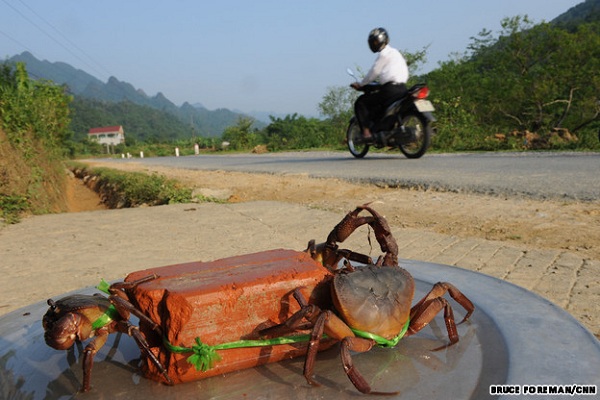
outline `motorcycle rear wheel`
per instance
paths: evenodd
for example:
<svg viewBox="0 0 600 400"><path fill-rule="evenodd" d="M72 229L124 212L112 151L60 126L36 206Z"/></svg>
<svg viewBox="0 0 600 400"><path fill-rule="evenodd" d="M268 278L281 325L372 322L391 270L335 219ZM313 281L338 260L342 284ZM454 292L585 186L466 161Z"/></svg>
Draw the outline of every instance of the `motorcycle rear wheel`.
<svg viewBox="0 0 600 400"><path fill-rule="evenodd" d="M347 130L347 145L350 152L355 158L363 158L368 152L370 146L364 142L361 130L355 118L350 123Z"/></svg>
<svg viewBox="0 0 600 400"><path fill-rule="evenodd" d="M432 134L432 129L431 125L427 119L419 113L411 112L402 118L402 123L405 128L413 131L414 133L415 141L405 144L401 144L400 147L401 152L409 159L414 159L422 157L429 147Z"/></svg>

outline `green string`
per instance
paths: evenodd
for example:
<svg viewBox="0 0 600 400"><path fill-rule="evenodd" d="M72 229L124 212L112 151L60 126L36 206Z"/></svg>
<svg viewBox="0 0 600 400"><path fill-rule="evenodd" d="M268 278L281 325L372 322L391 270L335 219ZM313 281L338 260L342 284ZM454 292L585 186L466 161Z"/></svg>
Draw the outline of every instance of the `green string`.
<svg viewBox="0 0 600 400"><path fill-rule="evenodd" d="M291 344L307 342L311 339L309 334L298 335L259 340L243 340L214 345L209 345L202 343L199 337L195 338L196 344L190 348L172 345L166 338L163 338L163 343L168 350L173 353L194 353L187 358L187 362L195 366L195 370L205 372L213 367L215 362L221 361L221 358L216 351L229 349L255 347L261 347L285 344ZM406 333L409 326L410 320L407 320L399 334L391 340L386 339L380 336L371 333L353 329L351 330L359 337L369 339L375 341L378 346L385 347L394 347ZM328 338L324 334L323 339Z"/></svg>
<svg viewBox="0 0 600 400"><path fill-rule="evenodd" d="M214 345L209 345L202 343L199 337L195 338L196 344L190 348L172 345L166 338L163 338L163 343L168 350L173 353L195 353L187 358L187 362L195 366L195 370L205 372L213 367L215 362L220 361L221 357L215 351L222 350L239 348L260 347L287 344L292 344L306 342L310 340L310 334L299 335L260 340L243 340Z"/></svg>
<svg viewBox="0 0 600 400"><path fill-rule="evenodd" d="M205 372L213 367L215 362L222 360L216 350L222 350L239 348L260 347L308 342L310 339L310 335L306 334L259 340L243 340L214 345L209 345L202 343L199 337L194 338L196 343L191 348L172 345L164 336L163 341L166 348L173 353L194 353L187 358L187 362L195 366L195 370ZM397 336L389 340L376 334L355 329L350 328L357 337L373 340L378 346L389 348L396 346L406 333L410 324L409 318ZM92 329L99 329L119 317L119 313L112 304L102 316L97 319L92 325ZM102 279L97 289L109 295L109 290L110 284ZM323 339L328 338L324 334Z"/></svg>

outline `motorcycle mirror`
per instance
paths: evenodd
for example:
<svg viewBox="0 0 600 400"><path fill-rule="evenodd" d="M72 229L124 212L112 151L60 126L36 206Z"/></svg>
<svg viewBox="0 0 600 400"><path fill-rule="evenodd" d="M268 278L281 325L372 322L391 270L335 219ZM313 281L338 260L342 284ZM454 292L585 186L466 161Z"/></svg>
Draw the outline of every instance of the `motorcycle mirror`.
<svg viewBox="0 0 600 400"><path fill-rule="evenodd" d="M349 68L348 67L346 71L348 75L349 75L357 80L357 79L352 69Z"/></svg>

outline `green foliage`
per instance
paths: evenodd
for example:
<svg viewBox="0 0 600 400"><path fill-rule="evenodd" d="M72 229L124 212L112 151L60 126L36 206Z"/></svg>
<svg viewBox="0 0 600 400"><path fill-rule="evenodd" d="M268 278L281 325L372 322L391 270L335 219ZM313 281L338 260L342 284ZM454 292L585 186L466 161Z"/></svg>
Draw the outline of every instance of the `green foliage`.
<svg viewBox="0 0 600 400"><path fill-rule="evenodd" d="M164 176L156 174L149 175L141 172L124 172L107 168L93 168L89 170L79 167L87 171L77 173L84 175L92 175L97 178L96 191L103 193L108 200L110 208L114 208L117 204L121 207L135 207L143 204L152 205L158 205L190 202L192 199L192 189L184 186L175 180L166 178Z"/></svg>
<svg viewBox="0 0 600 400"><path fill-rule="evenodd" d="M26 139L28 133L33 133L35 139L41 141L47 148L60 150L71 136L69 128L70 119L68 105L72 98L65 94L63 88L46 81L36 81L30 80L24 64L18 62L15 67L4 63L0 68L0 119L1 125L11 143L25 151L26 156L31 157L32 143Z"/></svg>
<svg viewBox="0 0 600 400"><path fill-rule="evenodd" d="M222 136L223 140L229 142L231 149L236 150L248 149L254 147L256 143L256 134L252 127L254 120L250 118L240 118L235 126L232 126L225 129Z"/></svg>
<svg viewBox="0 0 600 400"><path fill-rule="evenodd" d="M315 118L308 118L295 114L289 115L282 119L271 116L271 122L260 134L263 143L272 151L277 151L291 149L307 149L325 146L337 146L341 142L341 138L334 134L334 129L330 121L322 121Z"/></svg>
<svg viewBox="0 0 600 400"><path fill-rule="evenodd" d="M414 76L422 65L426 63L427 59L427 51L430 46L426 46L420 50L413 52L404 49L401 53L402 53L407 63L409 70L411 76Z"/></svg>
<svg viewBox="0 0 600 400"><path fill-rule="evenodd" d="M329 87L318 106L321 115L325 116L330 122L333 140L342 143L345 137L347 127L350 120L354 114L353 105L360 93L348 86L338 86L336 87Z"/></svg>
<svg viewBox="0 0 600 400"><path fill-rule="evenodd" d="M586 0L573 7L567 12L554 19L552 23L563 29L570 31L577 30L578 26L584 23L600 22L600 0Z"/></svg>
<svg viewBox="0 0 600 400"><path fill-rule="evenodd" d="M501 133L508 138L510 132L534 132L541 136L546 148L574 148L599 149L598 143L587 139L595 133L600 109L600 34L599 23L581 25L571 32L547 23L535 25L526 17L505 18L501 24L502 29L496 39L489 30L483 30L472 42L469 47L470 53L444 63L425 77L430 86L436 107L437 125L439 134L432 147L444 150L490 150L523 148L524 140L511 138L501 141L494 140L494 134ZM555 131L565 129L578 135L578 142L566 143L562 140L556 140Z"/></svg>
<svg viewBox="0 0 600 400"><path fill-rule="evenodd" d="M189 138L193 133L192 128L184 123L172 114L146 106L139 105L126 101L117 103L94 100L80 97L76 97L72 104L73 118L71 126L75 134L75 140L81 142L86 139L89 129L96 127L122 125L125 129L126 141L153 141L157 142Z"/></svg>
<svg viewBox="0 0 600 400"><path fill-rule="evenodd" d="M71 135L69 128L70 119L68 105L71 100L70 96L66 95L63 88L46 81L35 81L30 79L23 63L13 65L6 63L0 66L0 209L5 221L17 221L21 212L42 213L61 210L64 206L62 195L64 187L64 168L62 164L66 145Z"/></svg>
<svg viewBox="0 0 600 400"><path fill-rule="evenodd" d="M12 224L16 223L20 221L20 215L28 209L28 200L26 196L20 195L8 195L0 193L0 217L7 223Z"/></svg>

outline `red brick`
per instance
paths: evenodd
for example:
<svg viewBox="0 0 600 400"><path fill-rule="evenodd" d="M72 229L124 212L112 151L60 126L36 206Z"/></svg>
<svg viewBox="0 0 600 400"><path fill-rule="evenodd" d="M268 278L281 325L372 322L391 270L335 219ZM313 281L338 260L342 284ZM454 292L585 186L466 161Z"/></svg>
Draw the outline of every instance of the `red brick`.
<svg viewBox="0 0 600 400"><path fill-rule="evenodd" d="M159 278L138 286L133 294L140 310L161 326L170 344L183 347L192 347L197 336L206 344L212 345L244 339L257 339L257 330L282 322L300 308L291 293L296 287L304 287L303 292L314 303L327 308L330 301L328 280L330 276L327 270L305 253L289 250L274 250L206 262L194 262L138 271L130 274L125 281L135 280L151 274L157 274ZM166 368L170 377L175 383L195 380L306 354L306 344L222 350L217 351L222 359L211 369L205 372L198 371L185 360L191 354L172 354L156 343L152 349ZM146 359L144 369L148 378L161 381L165 380ZM150 338L154 335L142 324L141 329ZM325 343L322 349L333 344Z"/></svg>

